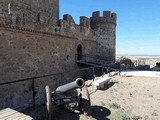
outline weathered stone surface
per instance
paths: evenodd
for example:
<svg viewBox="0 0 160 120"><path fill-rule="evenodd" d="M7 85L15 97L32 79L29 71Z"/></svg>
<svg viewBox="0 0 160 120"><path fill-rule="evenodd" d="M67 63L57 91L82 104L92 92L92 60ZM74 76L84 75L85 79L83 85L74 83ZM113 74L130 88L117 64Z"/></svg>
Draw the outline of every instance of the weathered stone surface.
<svg viewBox="0 0 160 120"><path fill-rule="evenodd" d="M2 0L0 1L0 5L1 11L0 9L0 14L3 20L1 21L4 23L8 25L20 26L22 27L29 28L37 30L49 32L53 32L55 24L56 25L59 18L59 1L57 0L18 0Z"/></svg>
<svg viewBox="0 0 160 120"><path fill-rule="evenodd" d="M91 18L91 26L95 32L96 39L95 37L97 44L97 55L101 58L99 59L103 59L107 61L105 62L114 62L115 60L115 53L116 37L116 14L114 13L111 14L110 11L105 11L103 12L103 16L100 16L100 12L98 11L94 12L93 13L93 14Z"/></svg>

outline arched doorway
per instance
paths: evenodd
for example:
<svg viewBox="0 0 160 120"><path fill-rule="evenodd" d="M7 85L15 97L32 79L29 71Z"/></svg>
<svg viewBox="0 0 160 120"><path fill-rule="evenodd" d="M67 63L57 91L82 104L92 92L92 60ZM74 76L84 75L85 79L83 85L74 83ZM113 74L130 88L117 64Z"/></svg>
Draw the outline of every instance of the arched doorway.
<svg viewBox="0 0 160 120"><path fill-rule="evenodd" d="M82 45L80 43L77 48L77 60L82 60Z"/></svg>

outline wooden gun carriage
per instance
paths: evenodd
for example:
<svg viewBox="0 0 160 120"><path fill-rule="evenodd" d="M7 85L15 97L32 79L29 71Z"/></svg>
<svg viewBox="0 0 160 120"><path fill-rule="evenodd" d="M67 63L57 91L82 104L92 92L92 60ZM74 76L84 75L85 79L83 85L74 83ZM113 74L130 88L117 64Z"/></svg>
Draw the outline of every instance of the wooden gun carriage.
<svg viewBox="0 0 160 120"><path fill-rule="evenodd" d="M90 110L89 112L90 102L90 98L88 90L83 79L82 78L78 78L74 81L69 83L58 87L55 91L51 92L50 91L50 87L48 85L45 87L46 95L46 99L47 115L48 119L51 120L52 118L53 107L59 106L57 107L63 107L69 110L75 112L73 111L78 111L82 113L85 112L88 114L89 114Z"/></svg>

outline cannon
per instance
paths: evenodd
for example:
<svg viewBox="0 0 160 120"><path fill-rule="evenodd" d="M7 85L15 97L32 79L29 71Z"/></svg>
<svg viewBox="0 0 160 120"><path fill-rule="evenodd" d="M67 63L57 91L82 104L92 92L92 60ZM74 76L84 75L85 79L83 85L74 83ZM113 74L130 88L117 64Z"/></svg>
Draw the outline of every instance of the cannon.
<svg viewBox="0 0 160 120"><path fill-rule="evenodd" d="M76 111L80 111L78 112L89 114L90 112L89 107L90 109L90 98L88 90L83 79L82 78L78 78L74 81L69 83L58 87L55 91L51 92L50 93L50 89L49 85L46 85L45 89L46 93L46 102L47 114L48 120L51 120L53 115L53 107L59 106L57 107L63 107L73 112ZM72 105L72 106L70 105L71 103Z"/></svg>

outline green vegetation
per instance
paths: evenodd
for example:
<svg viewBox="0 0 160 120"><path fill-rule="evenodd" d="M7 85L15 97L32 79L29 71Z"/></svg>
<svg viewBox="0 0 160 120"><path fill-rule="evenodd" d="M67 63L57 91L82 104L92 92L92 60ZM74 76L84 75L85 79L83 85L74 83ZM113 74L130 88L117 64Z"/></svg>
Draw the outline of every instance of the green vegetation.
<svg viewBox="0 0 160 120"><path fill-rule="evenodd" d="M122 116L122 120L138 120L143 118L139 116L135 116L135 115L132 117L130 117L125 114L123 115Z"/></svg>
<svg viewBox="0 0 160 120"><path fill-rule="evenodd" d="M154 116L158 116L158 115L155 111L150 115Z"/></svg>
<svg viewBox="0 0 160 120"><path fill-rule="evenodd" d="M110 108L117 109L121 108L121 106L116 103L112 103L114 104L109 105Z"/></svg>

